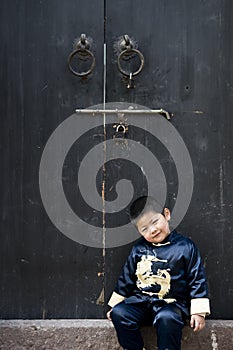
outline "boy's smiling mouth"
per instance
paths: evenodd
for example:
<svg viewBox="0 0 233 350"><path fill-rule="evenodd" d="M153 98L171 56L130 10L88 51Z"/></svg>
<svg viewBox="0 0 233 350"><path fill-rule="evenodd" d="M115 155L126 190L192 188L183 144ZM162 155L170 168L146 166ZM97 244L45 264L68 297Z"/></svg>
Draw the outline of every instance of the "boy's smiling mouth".
<svg viewBox="0 0 233 350"><path fill-rule="evenodd" d="M162 231L154 231L151 235L152 238L154 238L158 236L161 232Z"/></svg>

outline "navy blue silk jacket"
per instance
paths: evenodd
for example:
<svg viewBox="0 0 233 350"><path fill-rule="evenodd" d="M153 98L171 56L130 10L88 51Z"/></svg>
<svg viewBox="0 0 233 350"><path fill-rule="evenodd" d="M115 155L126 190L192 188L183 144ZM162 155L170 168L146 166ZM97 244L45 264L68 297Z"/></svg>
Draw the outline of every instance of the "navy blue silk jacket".
<svg viewBox="0 0 233 350"><path fill-rule="evenodd" d="M142 236L133 247L131 252L124 266L109 303L111 307L124 300L127 303L135 303L142 302L147 300L151 302L161 304L165 302L170 303L174 303L183 310L186 315L193 314L202 314L203 316L210 313L206 276L199 251L192 240L179 234L174 229L163 242L157 244L148 242Z"/></svg>

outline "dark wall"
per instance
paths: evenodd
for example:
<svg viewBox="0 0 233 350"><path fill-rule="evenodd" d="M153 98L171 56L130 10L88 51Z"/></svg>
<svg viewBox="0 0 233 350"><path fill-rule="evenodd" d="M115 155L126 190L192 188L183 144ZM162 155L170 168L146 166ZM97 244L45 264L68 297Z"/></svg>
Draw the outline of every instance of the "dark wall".
<svg viewBox="0 0 233 350"><path fill-rule="evenodd" d="M83 1L37 0L3 1L1 3L0 33L1 37L1 94L1 189L0 198L1 208L0 285L0 318L105 318L106 305L122 265L132 245L128 244L117 248L103 249L82 245L66 237L50 221L43 206L39 189L39 167L43 150L48 139L57 126L74 112L75 108L84 108L103 103L104 89L104 41L107 48L107 61L106 102L124 101L143 105L150 108L164 108L175 114L171 122L183 138L191 156L194 172L194 189L191 203L185 218L179 226L180 232L191 237L200 248L208 275L212 308L212 318L229 319L233 318L232 301L233 288L232 277L232 252L233 248L232 229L232 145L233 69L232 60L233 10L231 1L212 0L184 1L159 0L139 1L87 0ZM114 48L117 38L125 33L135 38L145 57L145 67L139 76L135 78L135 89L127 89L117 68ZM94 39L93 51L96 59L96 66L92 74L86 81L71 74L67 67L67 58L72 50L73 42L82 32ZM74 203L77 195L70 190L69 194ZM111 225L117 225L117 219L112 216ZM102 180L99 176L99 187Z"/></svg>

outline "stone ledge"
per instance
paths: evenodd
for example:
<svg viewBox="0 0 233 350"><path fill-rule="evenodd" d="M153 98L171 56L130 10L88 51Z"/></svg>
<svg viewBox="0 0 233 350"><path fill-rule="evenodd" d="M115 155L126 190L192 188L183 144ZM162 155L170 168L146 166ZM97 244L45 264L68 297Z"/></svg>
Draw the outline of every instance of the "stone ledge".
<svg viewBox="0 0 233 350"><path fill-rule="evenodd" d="M52 350L85 350L89 349L96 350L120 350L117 340L114 328L111 322L107 320L87 319L57 319L52 320L0 320L0 349L9 350L25 350L29 349ZM233 321L221 320L207 320L205 329L195 335L189 327L184 328L182 341L182 350L228 350L233 349ZM143 327L142 332L147 350L156 350L156 335L153 327Z"/></svg>

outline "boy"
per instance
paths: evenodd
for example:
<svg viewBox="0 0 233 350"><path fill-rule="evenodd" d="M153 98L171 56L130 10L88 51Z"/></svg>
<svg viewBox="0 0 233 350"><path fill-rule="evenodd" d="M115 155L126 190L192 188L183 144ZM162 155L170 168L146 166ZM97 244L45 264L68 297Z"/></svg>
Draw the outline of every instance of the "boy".
<svg viewBox="0 0 233 350"><path fill-rule="evenodd" d="M194 331L200 331L205 325L205 316L210 313L207 285L206 279L199 252L195 245L190 239L179 234L174 229L171 233L169 228L170 212L168 208L162 209L152 197L143 196L137 199L130 207L130 218L142 236L134 246L124 266L114 291L108 303L111 309L107 314L108 319L112 320L115 327L120 345L126 350L143 350L143 341L140 331L140 325L151 324L156 328L158 350L181 350L182 331L186 318L191 315L190 324Z"/></svg>

